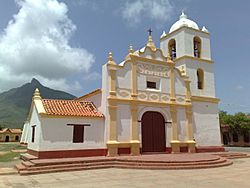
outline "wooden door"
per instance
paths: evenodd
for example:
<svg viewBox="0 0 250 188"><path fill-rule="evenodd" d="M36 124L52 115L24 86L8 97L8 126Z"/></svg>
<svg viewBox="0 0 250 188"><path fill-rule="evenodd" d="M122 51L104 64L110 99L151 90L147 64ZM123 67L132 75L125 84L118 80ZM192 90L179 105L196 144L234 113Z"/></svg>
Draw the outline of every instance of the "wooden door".
<svg viewBox="0 0 250 188"><path fill-rule="evenodd" d="M9 142L9 136L6 136L5 138L5 142Z"/></svg>
<svg viewBox="0 0 250 188"><path fill-rule="evenodd" d="M148 111L149 112L145 112L142 117L142 152L165 152L166 148L166 144L165 125L165 121L163 116L158 112Z"/></svg>

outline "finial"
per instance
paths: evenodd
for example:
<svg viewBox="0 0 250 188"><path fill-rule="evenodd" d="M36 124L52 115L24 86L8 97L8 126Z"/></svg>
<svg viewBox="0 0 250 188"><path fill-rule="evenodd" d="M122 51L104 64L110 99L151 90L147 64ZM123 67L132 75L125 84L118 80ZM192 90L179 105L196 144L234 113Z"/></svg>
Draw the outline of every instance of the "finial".
<svg viewBox="0 0 250 188"><path fill-rule="evenodd" d="M129 49L129 53L132 54L134 52L133 47L130 43Z"/></svg>
<svg viewBox="0 0 250 188"><path fill-rule="evenodd" d="M203 33L204 32L210 33L209 32L204 25L202 28Z"/></svg>
<svg viewBox="0 0 250 188"><path fill-rule="evenodd" d="M154 44L152 36L152 32L151 27L148 31L149 35L148 39L147 44L146 46L150 47L152 50L156 50L155 44Z"/></svg>
<svg viewBox="0 0 250 188"><path fill-rule="evenodd" d="M112 52L109 52L108 59L108 64L116 64L113 59L113 57Z"/></svg>
<svg viewBox="0 0 250 188"><path fill-rule="evenodd" d="M112 52L109 52L108 61L113 61L113 57Z"/></svg>
<svg viewBox="0 0 250 188"><path fill-rule="evenodd" d="M36 88L34 92L33 98L36 99L41 99L40 93L38 88Z"/></svg>
<svg viewBox="0 0 250 188"><path fill-rule="evenodd" d="M185 18L187 18L187 16L184 12L184 9L182 9L182 15L181 13L180 19Z"/></svg>
<svg viewBox="0 0 250 188"><path fill-rule="evenodd" d="M164 30L161 36L161 38L165 36L166 36L166 32Z"/></svg>

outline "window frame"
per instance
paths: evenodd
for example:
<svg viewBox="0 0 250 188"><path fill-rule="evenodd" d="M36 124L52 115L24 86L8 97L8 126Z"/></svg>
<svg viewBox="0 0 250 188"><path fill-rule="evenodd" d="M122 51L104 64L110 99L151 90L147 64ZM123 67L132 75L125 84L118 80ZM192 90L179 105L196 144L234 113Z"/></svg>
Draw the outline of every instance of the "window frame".
<svg viewBox="0 0 250 188"><path fill-rule="evenodd" d="M36 128L35 130L36 126L37 125L30 126L32 127L31 135L32 133L31 138L31 142L34 143L35 141L35 136Z"/></svg>
<svg viewBox="0 0 250 188"><path fill-rule="evenodd" d="M75 143L84 143L85 139L84 138L85 129L84 131L85 127L86 126L90 126L90 124L67 124L67 126L73 126L73 131L72 142Z"/></svg>
<svg viewBox="0 0 250 188"><path fill-rule="evenodd" d="M146 83L146 87L149 89L157 89L157 83L153 81L148 81L147 79Z"/></svg>

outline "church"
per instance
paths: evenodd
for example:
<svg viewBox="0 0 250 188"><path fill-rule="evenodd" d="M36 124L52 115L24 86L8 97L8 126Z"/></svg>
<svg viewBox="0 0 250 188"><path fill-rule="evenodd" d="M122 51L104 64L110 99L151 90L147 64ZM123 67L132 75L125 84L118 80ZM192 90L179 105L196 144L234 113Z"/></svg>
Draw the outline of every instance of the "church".
<svg viewBox="0 0 250 188"><path fill-rule="evenodd" d="M85 95L74 100L60 100L42 99L38 89L34 93L30 110L27 120L24 126L21 142L27 144L29 154L41 158L51 158L132 155L138 155L150 153L210 152L217 151L224 151L221 142L218 111L218 99L215 94L214 63L211 58L210 41L210 32L204 27L200 28L197 24L182 13L179 19L171 27L168 33L164 32L160 38L160 48L156 47L150 29L147 44L142 48L135 51L131 45L123 62L115 62L111 53L109 53L107 63L102 66L102 88Z"/></svg>

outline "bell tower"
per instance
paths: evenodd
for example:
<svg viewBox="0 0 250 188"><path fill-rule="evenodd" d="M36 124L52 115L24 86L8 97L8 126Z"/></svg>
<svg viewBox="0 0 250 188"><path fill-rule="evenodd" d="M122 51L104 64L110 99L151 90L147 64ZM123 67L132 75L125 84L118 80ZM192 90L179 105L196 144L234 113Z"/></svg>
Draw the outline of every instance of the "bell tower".
<svg viewBox="0 0 250 188"><path fill-rule="evenodd" d="M163 32L160 39L160 46L165 56L169 55L175 63L175 66L180 69L183 74L189 76L191 83L190 87L192 95L198 96L211 97L215 97L214 77L213 66L213 61L211 60L210 39L210 34L204 26L200 30L198 24L188 18L186 14L183 11L179 18L171 27L168 33Z"/></svg>

